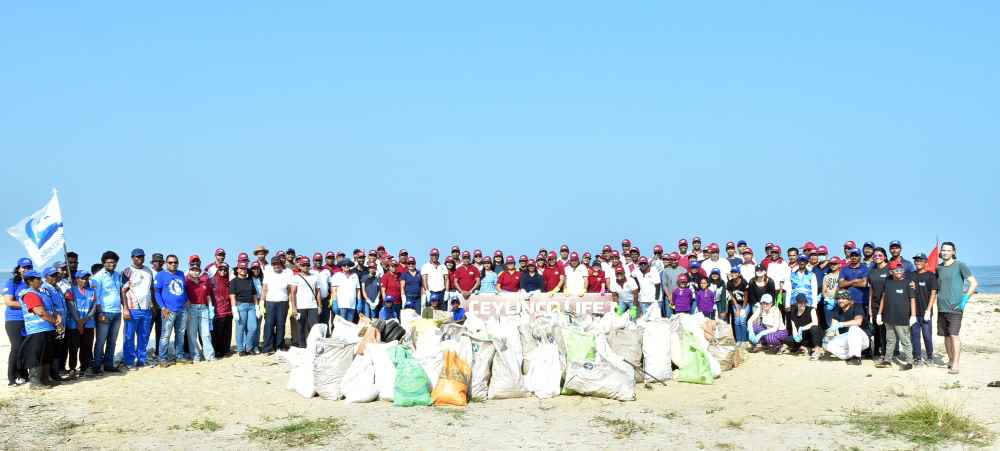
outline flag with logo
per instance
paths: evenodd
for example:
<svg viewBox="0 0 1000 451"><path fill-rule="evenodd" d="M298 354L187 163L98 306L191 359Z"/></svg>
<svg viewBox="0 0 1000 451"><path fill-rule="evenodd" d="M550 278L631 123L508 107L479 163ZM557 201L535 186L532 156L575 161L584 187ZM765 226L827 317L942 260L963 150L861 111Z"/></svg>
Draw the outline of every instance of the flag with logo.
<svg viewBox="0 0 1000 451"><path fill-rule="evenodd" d="M36 267L40 267L57 255L63 252L64 242L64 231L57 191L53 190L52 197L44 207L31 215L19 221L13 226L8 229L8 233L23 244L26 250Z"/></svg>

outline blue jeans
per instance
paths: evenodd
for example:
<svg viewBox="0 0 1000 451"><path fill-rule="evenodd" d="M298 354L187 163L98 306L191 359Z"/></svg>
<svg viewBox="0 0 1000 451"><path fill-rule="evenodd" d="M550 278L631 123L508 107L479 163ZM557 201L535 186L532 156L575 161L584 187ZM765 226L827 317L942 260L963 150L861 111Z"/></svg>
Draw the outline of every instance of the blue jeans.
<svg viewBox="0 0 1000 451"><path fill-rule="evenodd" d="M925 351L926 360L930 361L933 356L933 346L932 323L933 319L930 321L925 321L923 315L917 315L917 322L911 328L911 338L914 360L918 360L922 358L921 353L922 348L921 343L922 338Z"/></svg>
<svg viewBox="0 0 1000 451"><path fill-rule="evenodd" d="M660 301L661 316L668 318L672 316L673 312L670 306L669 300L664 299Z"/></svg>
<svg viewBox="0 0 1000 451"><path fill-rule="evenodd" d="M96 324L96 338L94 346L94 358L92 366L95 370L100 370L102 363L105 369L110 369L114 367L114 359L116 343L121 323L121 313L102 313L107 317L108 321L103 323L99 321Z"/></svg>
<svg viewBox="0 0 1000 451"><path fill-rule="evenodd" d="M237 311L239 315L239 319L236 324L236 329L235 333L236 339L236 352L249 352L257 348L257 330L258 328L255 304L249 302L237 303Z"/></svg>
<svg viewBox="0 0 1000 451"><path fill-rule="evenodd" d="M190 357L191 361L196 361L200 358L206 361L211 361L215 359L215 353L212 344L209 326L211 321L209 317L209 309L207 305L199 304L188 304L188 315L187 338L192 355ZM199 346L199 336L201 340Z"/></svg>
<svg viewBox="0 0 1000 451"><path fill-rule="evenodd" d="M743 309L743 314L738 316L734 314L733 322L734 328L734 338L737 343L748 341L748 330L747 321L751 313L751 308L748 306Z"/></svg>
<svg viewBox="0 0 1000 451"><path fill-rule="evenodd" d="M174 350L173 354L175 359L185 359L189 358L184 354L184 347L185 333L187 326L187 313L186 306L177 311L170 312L166 318L161 317L161 335L159 345L159 362L168 362L169 346L172 331L174 336Z"/></svg>
<svg viewBox="0 0 1000 451"><path fill-rule="evenodd" d="M408 294L405 295L406 301L402 308L409 309L414 309L419 316L421 314L422 306L421 297L419 293L414 295Z"/></svg>
<svg viewBox="0 0 1000 451"><path fill-rule="evenodd" d="M356 310L360 315L364 315L372 320L375 316L375 310L366 302L360 298L356 302Z"/></svg>
<svg viewBox="0 0 1000 451"><path fill-rule="evenodd" d="M356 309L338 308L337 311L337 315L349 322L356 322L358 318Z"/></svg>
<svg viewBox="0 0 1000 451"><path fill-rule="evenodd" d="M400 316L400 304L397 304L398 299L388 296L386 296L380 312L379 318L385 320L394 318L398 319Z"/></svg>
<svg viewBox="0 0 1000 451"><path fill-rule="evenodd" d="M125 337L123 347L123 360L125 364L129 366L137 364L141 366L145 365L147 358L147 349L152 323L152 311L148 309L143 310L139 309L129 309L131 319L125 321Z"/></svg>

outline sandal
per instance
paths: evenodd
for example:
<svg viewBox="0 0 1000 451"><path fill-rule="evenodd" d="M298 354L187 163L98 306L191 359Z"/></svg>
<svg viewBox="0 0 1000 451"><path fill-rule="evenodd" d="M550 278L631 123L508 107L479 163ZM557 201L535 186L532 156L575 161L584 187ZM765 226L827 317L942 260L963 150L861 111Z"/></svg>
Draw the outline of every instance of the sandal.
<svg viewBox="0 0 1000 451"><path fill-rule="evenodd" d="M957 375L959 374L959 370L955 369L949 369L948 374L953 375Z"/></svg>

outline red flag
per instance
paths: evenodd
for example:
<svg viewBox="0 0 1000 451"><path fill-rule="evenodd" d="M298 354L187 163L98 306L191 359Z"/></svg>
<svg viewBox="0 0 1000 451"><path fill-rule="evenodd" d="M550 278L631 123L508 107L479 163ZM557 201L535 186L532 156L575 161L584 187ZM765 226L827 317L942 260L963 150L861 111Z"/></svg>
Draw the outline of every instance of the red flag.
<svg viewBox="0 0 1000 451"><path fill-rule="evenodd" d="M939 256L939 246L937 243L929 255L925 267L928 272L936 273L936 267L938 266Z"/></svg>

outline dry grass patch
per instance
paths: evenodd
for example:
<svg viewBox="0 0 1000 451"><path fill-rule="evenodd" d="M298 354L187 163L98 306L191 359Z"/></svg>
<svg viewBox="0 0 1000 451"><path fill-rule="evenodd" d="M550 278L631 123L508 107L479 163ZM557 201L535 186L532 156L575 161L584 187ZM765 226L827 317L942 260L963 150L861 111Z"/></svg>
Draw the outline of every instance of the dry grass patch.
<svg viewBox="0 0 1000 451"><path fill-rule="evenodd" d="M878 414L869 412L853 411L849 422L859 429L869 434L885 436L898 436L918 445L933 446L949 442L982 447L991 445L995 439L994 434L978 421L964 415L957 408L936 404L925 397L915 401L909 406L894 414Z"/></svg>

